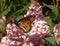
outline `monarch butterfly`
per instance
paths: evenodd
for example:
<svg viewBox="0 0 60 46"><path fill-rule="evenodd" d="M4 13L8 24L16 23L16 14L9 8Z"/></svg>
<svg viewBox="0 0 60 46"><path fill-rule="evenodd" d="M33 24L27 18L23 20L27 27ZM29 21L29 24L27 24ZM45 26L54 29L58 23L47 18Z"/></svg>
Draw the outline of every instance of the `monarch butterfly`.
<svg viewBox="0 0 60 46"><path fill-rule="evenodd" d="M34 21L35 17L33 16L27 16L29 17L25 17L21 19L17 18L15 21L15 22L19 27L20 28L24 31L23 32L27 33L28 32L30 31L31 27L31 23Z"/></svg>

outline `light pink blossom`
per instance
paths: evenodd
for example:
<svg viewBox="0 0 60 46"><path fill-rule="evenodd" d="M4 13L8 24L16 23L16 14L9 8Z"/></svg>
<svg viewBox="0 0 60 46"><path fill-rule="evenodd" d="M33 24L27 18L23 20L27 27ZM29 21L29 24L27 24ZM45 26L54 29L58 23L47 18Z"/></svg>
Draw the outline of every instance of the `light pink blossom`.
<svg viewBox="0 0 60 46"><path fill-rule="evenodd" d="M42 34L38 34L38 33L36 33L32 35L30 34L30 35L28 33L24 33L24 32L23 33L21 29L19 29L19 27L17 27L15 24L12 24L12 25L9 23L9 24L7 24L6 31L7 31L7 36L3 37L1 41L2 46L6 45L5 46L9 46L10 45L14 46L14 45L19 46L20 45L22 46L23 45L24 46L25 45L33 46L33 45L41 45L42 44L42 45L45 44L45 40L42 38L43 36ZM29 38L28 40L27 38ZM16 28L14 29L14 28ZM44 43L42 44L42 43ZM15 29L16 29L16 30ZM33 33L33 32L32 33ZM6 40L7 39L7 40ZM33 39L34 39L34 40ZM29 42L29 43L28 43Z"/></svg>
<svg viewBox="0 0 60 46"><path fill-rule="evenodd" d="M0 23L4 23L6 21L6 17L4 16L3 15L1 19L0 17Z"/></svg>
<svg viewBox="0 0 60 46"><path fill-rule="evenodd" d="M54 33L57 44L60 44L60 23L59 23L55 25L54 29Z"/></svg>
<svg viewBox="0 0 60 46"><path fill-rule="evenodd" d="M36 19L41 20L39 19L43 19L42 9L40 4L38 3L40 2L34 1L30 6L28 11L27 12L24 16L25 17L32 15L34 15Z"/></svg>
<svg viewBox="0 0 60 46"><path fill-rule="evenodd" d="M1 46L9 46L10 41L11 42L9 38L6 36L2 38L1 41Z"/></svg>
<svg viewBox="0 0 60 46"><path fill-rule="evenodd" d="M5 15L4 17L3 15L1 19L0 17L0 29L2 26L4 22L5 24L6 19Z"/></svg>
<svg viewBox="0 0 60 46"><path fill-rule="evenodd" d="M38 20L34 21L31 25L32 25L31 31L27 33L30 35L36 34L40 34L40 36L44 36L42 37L49 35L50 33L49 26L48 26L46 21L42 20L39 21Z"/></svg>

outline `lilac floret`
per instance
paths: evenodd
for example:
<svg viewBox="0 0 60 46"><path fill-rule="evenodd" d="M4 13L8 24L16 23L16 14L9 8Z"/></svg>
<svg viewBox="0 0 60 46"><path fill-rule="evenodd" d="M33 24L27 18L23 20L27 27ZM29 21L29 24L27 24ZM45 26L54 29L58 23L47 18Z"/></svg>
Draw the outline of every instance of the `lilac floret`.
<svg viewBox="0 0 60 46"><path fill-rule="evenodd" d="M34 18L38 20L43 19L42 9L40 4L38 3L40 2L34 1L30 6L28 11L27 12L24 16L25 17L32 15L33 15L36 17Z"/></svg>
<svg viewBox="0 0 60 46"><path fill-rule="evenodd" d="M59 23L55 25L54 29L54 33L57 44L60 44L60 23Z"/></svg>

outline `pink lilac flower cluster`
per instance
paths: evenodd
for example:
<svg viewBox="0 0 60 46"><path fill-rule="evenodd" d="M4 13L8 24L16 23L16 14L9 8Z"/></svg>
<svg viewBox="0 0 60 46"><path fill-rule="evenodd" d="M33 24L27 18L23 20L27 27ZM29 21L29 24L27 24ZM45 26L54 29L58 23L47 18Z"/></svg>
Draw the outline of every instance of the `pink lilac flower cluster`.
<svg viewBox="0 0 60 46"><path fill-rule="evenodd" d="M14 24L11 25L10 23L6 25L8 26L6 27L7 29L6 28L7 34L7 36L3 37L1 41L1 45L4 46L24 46L25 45L27 41L29 41L27 36L25 36L24 32L18 27ZM30 45L28 46L32 46L33 45L30 41L29 43Z"/></svg>
<svg viewBox="0 0 60 46"><path fill-rule="evenodd" d="M49 35L50 34L49 27L47 24L47 21L46 23L43 19L42 21L43 18L42 9L39 3L35 1L30 5L28 12L27 10L27 13L23 16L26 17L31 15L35 15L35 19L32 23L31 25L31 29L30 32L26 33L25 33L18 27L13 23L14 24L9 24L11 23L7 24L6 30L7 34L7 36L3 37L1 41L1 46L45 46L45 39L44 41L45 36Z"/></svg>
<svg viewBox="0 0 60 46"><path fill-rule="evenodd" d="M0 17L0 29L2 25L2 22L3 24L6 20L6 17L4 16L3 15L1 19Z"/></svg>
<svg viewBox="0 0 60 46"><path fill-rule="evenodd" d="M32 28L30 32L27 33L30 35L39 34L44 38L46 36L50 34L49 26L48 26L46 21L42 20L38 21L39 20L36 20L31 24ZM42 35L43 35L44 36L42 36Z"/></svg>
<svg viewBox="0 0 60 46"><path fill-rule="evenodd" d="M59 23L55 25L54 29L54 33L57 44L60 44L60 23Z"/></svg>
<svg viewBox="0 0 60 46"><path fill-rule="evenodd" d="M8 26L6 27L7 29L6 28L7 34L7 36L3 37L1 41L1 46L32 46L37 45L35 46L39 45L37 46L45 44L45 40L41 38L43 37L39 36L41 35L37 33L33 35L29 35L26 33L25 33L18 27L14 24L11 25L10 23L6 25ZM32 31L32 33L33 33L33 32ZM33 41L33 39L34 39L34 40Z"/></svg>
<svg viewBox="0 0 60 46"><path fill-rule="evenodd" d="M34 15L37 20L43 19L42 9L40 4L36 1L34 1L30 6L28 11L27 12L24 16L25 17L32 15Z"/></svg>

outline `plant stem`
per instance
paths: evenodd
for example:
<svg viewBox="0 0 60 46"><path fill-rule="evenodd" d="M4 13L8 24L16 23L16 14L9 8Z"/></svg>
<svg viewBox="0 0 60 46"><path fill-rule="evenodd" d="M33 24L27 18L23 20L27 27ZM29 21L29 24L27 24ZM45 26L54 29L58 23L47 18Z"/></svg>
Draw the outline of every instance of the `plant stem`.
<svg viewBox="0 0 60 46"><path fill-rule="evenodd" d="M59 4L59 0L56 0L56 6L57 8Z"/></svg>
<svg viewBox="0 0 60 46"><path fill-rule="evenodd" d="M54 0L53 1L54 7L56 5L56 1Z"/></svg>

